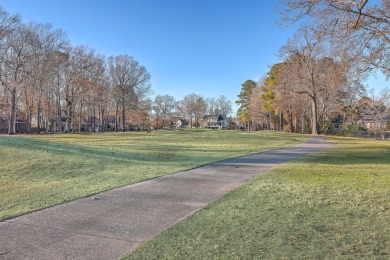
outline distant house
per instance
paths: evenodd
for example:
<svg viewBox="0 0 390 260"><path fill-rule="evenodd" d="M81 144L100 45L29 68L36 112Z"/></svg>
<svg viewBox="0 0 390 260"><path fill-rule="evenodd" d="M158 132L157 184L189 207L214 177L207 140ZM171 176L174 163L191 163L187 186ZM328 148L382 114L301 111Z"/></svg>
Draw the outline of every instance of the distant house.
<svg viewBox="0 0 390 260"><path fill-rule="evenodd" d="M15 128L17 133L26 133L28 128L28 122L22 120L16 119L15 124Z"/></svg>
<svg viewBox="0 0 390 260"><path fill-rule="evenodd" d="M203 128L218 129L226 129L228 125L227 117L224 115L205 115L203 118Z"/></svg>
<svg viewBox="0 0 390 260"><path fill-rule="evenodd" d="M0 133L7 133L8 131L8 122L5 117L0 117Z"/></svg>
<svg viewBox="0 0 390 260"><path fill-rule="evenodd" d="M18 119L16 119L15 122L15 131L18 133L23 133L27 132L28 126L28 122ZM0 117L0 133L7 133L9 129L8 126L9 126L9 122L7 118L5 117Z"/></svg>
<svg viewBox="0 0 390 260"><path fill-rule="evenodd" d="M359 117L361 121L365 128L369 131L380 131L385 129L387 125L387 124L390 120L390 116L389 111L386 107L386 106L379 104L380 105L375 105L372 101L370 102L364 101L366 102L362 102L359 106Z"/></svg>
<svg viewBox="0 0 390 260"><path fill-rule="evenodd" d="M173 128L188 128L189 126L189 120L186 119L182 117L181 117L176 116L171 118L171 122L170 127Z"/></svg>
<svg viewBox="0 0 390 260"><path fill-rule="evenodd" d="M333 130L335 132L340 132L342 128L343 124L343 119L341 115L340 115L336 116L336 117L332 119L331 124L331 129L329 130Z"/></svg>
<svg viewBox="0 0 390 260"><path fill-rule="evenodd" d="M189 126L189 121L185 119L178 119L175 124L176 126L176 128L188 128Z"/></svg>

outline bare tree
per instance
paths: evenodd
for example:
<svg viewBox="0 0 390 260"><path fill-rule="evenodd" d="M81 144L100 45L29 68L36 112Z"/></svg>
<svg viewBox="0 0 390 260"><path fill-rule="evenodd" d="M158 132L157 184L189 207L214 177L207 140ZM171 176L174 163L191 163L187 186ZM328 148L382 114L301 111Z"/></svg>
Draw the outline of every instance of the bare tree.
<svg viewBox="0 0 390 260"><path fill-rule="evenodd" d="M200 96L196 99L195 106L194 114L195 118L195 127L197 128L201 127L200 126L199 120L203 117L205 109L205 102L203 97Z"/></svg>
<svg viewBox="0 0 390 260"><path fill-rule="evenodd" d="M307 96L310 100L311 110L311 133L315 134L319 133L319 106L320 102L326 102L327 96L331 93L335 93L346 83L345 70L338 62L326 56L327 53L322 42L307 30L305 28L294 40L289 42L281 51L285 55L285 59L281 87L294 93Z"/></svg>
<svg viewBox="0 0 390 260"><path fill-rule="evenodd" d="M202 96L199 95L194 93L185 96L181 103L182 111L189 117L190 121L190 128L194 127L192 126L199 127L199 119L204 111L205 107L205 102ZM193 125L193 118L195 122Z"/></svg>
<svg viewBox="0 0 390 260"><path fill-rule="evenodd" d="M88 79L88 72L94 65L94 51L90 50L84 46L74 48L70 48L65 52L69 55L69 59L64 65L64 70L63 74L64 78L64 87L63 89L64 93L65 113L67 117L67 122L65 130L75 132L76 130L76 109L77 107L79 118L79 131L80 129L80 119L83 108L81 103L83 102L83 92L87 89Z"/></svg>
<svg viewBox="0 0 390 260"><path fill-rule="evenodd" d="M227 116L228 115L232 112L232 104L231 100L228 99L225 95L221 95L216 101L218 106L219 114Z"/></svg>
<svg viewBox="0 0 390 260"><path fill-rule="evenodd" d="M249 110L250 118L251 118L256 129L260 128L261 129L267 128L268 117L268 113L269 112L264 109L265 104L265 100L260 98L263 93L263 91L261 88L261 82L260 84L253 89L252 88L250 99Z"/></svg>
<svg viewBox="0 0 390 260"><path fill-rule="evenodd" d="M90 66L86 69L85 74L85 78L82 82L83 92L82 90L83 109L82 107L83 115L80 117L84 119L85 125L89 131L102 131L103 119L105 115L108 105L107 98L107 94L109 90L109 81L106 73L105 62L104 57L100 55L94 54L89 57L90 61Z"/></svg>
<svg viewBox="0 0 390 260"><path fill-rule="evenodd" d="M62 94L64 87L65 84L64 77L63 73L65 69L65 64L69 59L69 55L66 53L59 51L55 51L52 55L52 61L55 65L54 66L54 76L53 80L56 82L52 85L54 85L55 93L55 97L57 124L57 132L61 133L63 129L62 128Z"/></svg>
<svg viewBox="0 0 390 260"><path fill-rule="evenodd" d="M97 92L93 94L93 117L96 118L96 108L98 111L98 127L99 131L105 131L107 126L106 119L108 110L109 102L109 79L106 70L105 59L101 56L97 56L96 59L97 59L93 75L92 76L92 80L97 88Z"/></svg>
<svg viewBox="0 0 390 260"><path fill-rule="evenodd" d="M385 75L390 76L390 18L389 14L390 6L390 0L373 1L363 0L318 0L314 1L298 0L283 0L284 8L282 12L283 17L282 22L289 24L296 21L304 19L309 19L304 24L310 24L314 29L316 34L328 39L333 46L333 50L350 63L357 61L359 62L358 70L366 71L373 69L380 69Z"/></svg>
<svg viewBox="0 0 390 260"><path fill-rule="evenodd" d="M133 57L126 55L121 55L114 57L108 57L108 70L110 77L111 83L114 89L117 94L117 101L118 105L122 110L122 131L125 131L126 127L126 110L130 108L135 109L137 104L140 94L144 94L142 90L146 87L149 88L150 75L147 71L145 67L141 66Z"/></svg>
<svg viewBox="0 0 390 260"><path fill-rule="evenodd" d="M17 27L17 25L21 24L21 18L17 15L12 16L5 10L0 6L0 50L3 55L5 50L6 52L7 46L7 42L5 41L5 37L12 33Z"/></svg>
<svg viewBox="0 0 390 260"><path fill-rule="evenodd" d="M157 95L154 100L153 105L152 107L155 112L157 119L157 128L159 128L159 120L161 117L162 121L162 126L165 126L165 120L171 115L174 108L176 102L174 97L167 94L165 95Z"/></svg>
<svg viewBox="0 0 390 260"><path fill-rule="evenodd" d="M215 97L205 98L206 113L210 115L212 115L217 114L218 106L218 105L217 101Z"/></svg>
<svg viewBox="0 0 390 260"><path fill-rule="evenodd" d="M1 7L0 8L0 74L0 93L2 94L1 107L4 113L8 115L9 121L8 134L15 134L16 107L17 91L17 86L12 86L12 73L10 70L10 62L12 62L10 59L10 45L9 41L12 34L15 34L15 30L17 30L21 24L20 17L18 16L12 16ZM11 103L11 107L9 107L8 103Z"/></svg>
<svg viewBox="0 0 390 260"><path fill-rule="evenodd" d="M151 92L149 72L133 58L127 55L111 57L107 60L102 56L85 46L73 47L69 45L64 33L60 30L54 30L50 24L22 23L18 16L10 16L5 10L0 7L0 108L2 115L9 114L6 119L9 123L9 134L14 134L16 130L16 119L28 119L27 131L31 133L32 118L37 117L37 131L62 131L62 112L67 116L67 124L66 129L75 132L78 125L78 130L86 129L103 131L106 127L110 112L116 108L116 119L121 111L121 119L122 130L126 129L126 121L133 120L139 125L147 123L151 103L149 99ZM169 114L169 99L163 110L164 117ZM125 114L129 111L134 114L133 118Z"/></svg>
<svg viewBox="0 0 390 260"><path fill-rule="evenodd" d="M159 127L159 122L162 117L162 107L163 107L161 95L157 95L154 100L152 106L152 110L154 111L156 119L156 125L158 129Z"/></svg>
<svg viewBox="0 0 390 260"><path fill-rule="evenodd" d="M0 57L0 79L1 83L8 93L10 97L9 129L8 134L16 134L16 115L18 107L18 100L21 94L21 91L25 83L25 79L28 74L27 65L31 57L31 47L27 43L28 32L26 26L19 22L16 21L9 25L10 31L4 35L2 46L2 54Z"/></svg>
<svg viewBox="0 0 390 260"><path fill-rule="evenodd" d="M45 128L47 132L49 127L49 121L53 127L56 115L56 106L55 102L56 84L52 84L56 74L56 67L59 66L59 62L62 57L59 53L67 43L67 42L64 32L60 30L53 30L51 24L37 24L31 23L27 25L29 34L28 43L32 49L32 58L30 63L30 67L33 85L29 87L35 88L37 109L37 132L43 127L42 122L44 118ZM33 100L28 101L29 96L26 96L26 105L32 106ZM29 112L28 117L29 122L31 123L31 115Z"/></svg>

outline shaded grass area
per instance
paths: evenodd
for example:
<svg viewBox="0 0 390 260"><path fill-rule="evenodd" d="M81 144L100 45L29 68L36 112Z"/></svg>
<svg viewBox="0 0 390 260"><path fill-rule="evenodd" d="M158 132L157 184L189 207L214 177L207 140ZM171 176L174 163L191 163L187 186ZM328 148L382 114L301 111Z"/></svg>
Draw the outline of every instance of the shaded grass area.
<svg viewBox="0 0 390 260"><path fill-rule="evenodd" d="M343 138L331 138L339 143L336 147L318 154L314 154L282 165L258 177L172 227L138 249L125 259L390 259L390 143L386 142Z"/></svg>
<svg viewBox="0 0 390 260"><path fill-rule="evenodd" d="M264 132L250 133L235 131L184 130L180 131L159 131L148 134L144 132L87 134L33 135L20 137L0 136L0 221L9 218L36 210L97 193L103 191L148 179L200 166L212 162L228 158L275 149L286 146L294 145L304 141L307 137L282 133Z"/></svg>

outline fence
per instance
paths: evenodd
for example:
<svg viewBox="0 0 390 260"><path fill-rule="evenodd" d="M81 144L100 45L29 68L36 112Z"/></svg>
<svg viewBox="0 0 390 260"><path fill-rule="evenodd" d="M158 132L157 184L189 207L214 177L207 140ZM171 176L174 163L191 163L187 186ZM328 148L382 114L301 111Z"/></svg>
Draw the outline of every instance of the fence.
<svg viewBox="0 0 390 260"><path fill-rule="evenodd" d="M373 139L382 140L390 140L390 131L380 132L361 131L354 131L351 136L361 138Z"/></svg>

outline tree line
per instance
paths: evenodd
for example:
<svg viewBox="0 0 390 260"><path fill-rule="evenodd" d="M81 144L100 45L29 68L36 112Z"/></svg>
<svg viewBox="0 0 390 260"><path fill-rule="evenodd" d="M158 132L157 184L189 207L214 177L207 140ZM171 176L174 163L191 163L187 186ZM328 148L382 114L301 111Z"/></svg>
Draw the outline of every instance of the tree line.
<svg viewBox="0 0 390 260"><path fill-rule="evenodd" d="M152 107L154 117L152 121L152 125L157 128L170 126L171 121L167 120L173 117L187 119L189 120L189 127L201 127L201 123L204 115L222 115L227 116L231 114L232 110L232 103L225 95L221 95L217 98L213 97L209 98L205 98L198 94L192 93L185 96L182 100L176 101L174 97L169 95L157 95L154 100Z"/></svg>
<svg viewBox="0 0 390 260"><path fill-rule="evenodd" d="M141 127L153 124L157 127L166 126L170 116L174 115L187 117L194 121L194 125L199 125L199 120L204 113L216 113L227 114L231 113L231 102L223 95L217 99L213 98L205 98L194 93L185 96L183 100L177 101L171 95L157 95L152 101L151 77L149 71L134 58L127 54L105 57L86 46L72 46L66 36L65 32L59 29L53 29L51 24L29 23L24 23L19 15L10 15L7 11L0 7L0 122L7 122L9 135L21 130L28 133L37 132L52 132L105 131L109 130L122 131L128 130L133 126Z"/></svg>
<svg viewBox="0 0 390 260"><path fill-rule="evenodd" d="M344 128L360 128L356 120L364 115L370 120L374 130L384 131L388 126L382 122L390 121L390 89L385 87L380 94L368 93L361 82L374 73L380 70L388 79L390 75L390 18L388 10L390 10L390 0L384 0L378 2L365 0L345 1L321 0L322 1L282 0L281 24L289 24L299 22L303 24L294 35L281 49L279 53L281 61L271 66L266 75L258 82L248 80L242 84L241 91L236 102L239 106L238 114L242 122L247 125L248 129L253 128L271 129L316 134L327 131L332 128L331 120L341 115Z"/></svg>

